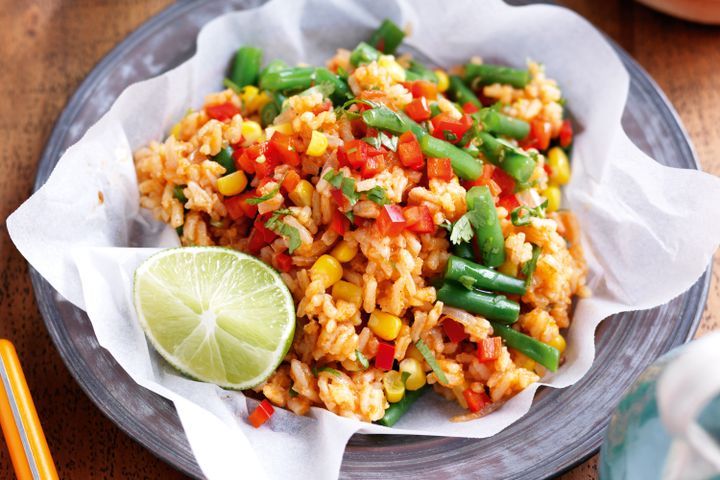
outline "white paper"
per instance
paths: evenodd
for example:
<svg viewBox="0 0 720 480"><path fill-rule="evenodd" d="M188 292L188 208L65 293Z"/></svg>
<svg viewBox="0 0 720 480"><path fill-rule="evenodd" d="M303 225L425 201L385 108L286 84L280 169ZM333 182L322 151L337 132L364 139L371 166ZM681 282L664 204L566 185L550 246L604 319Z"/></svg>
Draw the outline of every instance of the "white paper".
<svg viewBox="0 0 720 480"><path fill-rule="evenodd" d="M353 432L488 437L500 431L527 413L539 383L527 389L487 417L464 424L447 421L460 407L428 394L392 429L341 418L316 407L308 418L279 409L267 427L252 429L243 419L254 403L239 393L182 378L150 349L135 318L131 295L133 269L156 250L130 247L165 247L179 244L173 231L140 210L132 152L152 140L160 140L189 106L200 107L206 94L220 89L223 75L235 49L246 42L264 48L265 58L322 65L339 47L352 48L386 17L413 28L404 48L439 66L452 66L478 54L488 60L522 66L528 57L545 63L549 76L558 80L579 127L574 149L572 182L566 190L566 205L576 213L583 229L593 297L579 302L569 334L565 364L541 384L559 388L574 384L589 370L594 356L594 331L599 321L616 312L649 308L662 304L688 289L704 271L720 240L720 179L697 171L664 168L638 150L623 133L620 120L628 90L628 75L610 46L586 21L565 9L549 6L509 7L499 1L458 0L441 4L428 0L359 1L275 0L258 9L224 15L208 24L199 35L197 53L191 60L160 76L128 87L107 114L64 154L47 183L7 220L11 237L22 254L64 297L87 311L99 340L136 382L174 401L197 460L208 478L285 478L336 478L346 443ZM101 190L105 203L97 201Z"/></svg>

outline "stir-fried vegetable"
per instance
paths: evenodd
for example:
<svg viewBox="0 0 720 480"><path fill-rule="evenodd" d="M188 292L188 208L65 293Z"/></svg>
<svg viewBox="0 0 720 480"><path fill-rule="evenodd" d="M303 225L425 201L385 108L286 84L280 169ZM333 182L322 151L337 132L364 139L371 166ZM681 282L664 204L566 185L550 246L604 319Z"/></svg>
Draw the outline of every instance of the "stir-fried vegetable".
<svg viewBox="0 0 720 480"><path fill-rule="evenodd" d="M446 282L437 291L437 299L441 301L445 304L465 310L505 324L511 324L517 321L520 311L519 304L508 299L502 295L495 295L475 290L469 290L461 285L451 282Z"/></svg>
<svg viewBox="0 0 720 480"><path fill-rule="evenodd" d="M502 338L508 346L522 353L528 357L536 361L553 372L557 370L559 363L560 351L553 347L531 337L499 323L495 322L491 322L494 333Z"/></svg>
<svg viewBox="0 0 720 480"><path fill-rule="evenodd" d="M530 76L529 71L502 66L487 64L476 64L470 63L465 65L465 81L472 86L488 85L496 83L509 84L517 88L524 88L530 80Z"/></svg>
<svg viewBox="0 0 720 480"><path fill-rule="evenodd" d="M248 46L244 46L237 50L231 72L230 81L238 87L257 84L262 60L262 51L258 48Z"/></svg>
<svg viewBox="0 0 720 480"><path fill-rule="evenodd" d="M386 18L371 36L368 43L380 51L387 54L393 54L404 38L405 34L395 23Z"/></svg>
<svg viewBox="0 0 720 480"><path fill-rule="evenodd" d="M522 280L502 274L494 270L454 255L450 255L445 272L445 279L454 281L470 287L485 290L524 295L526 291L525 282Z"/></svg>
<svg viewBox="0 0 720 480"><path fill-rule="evenodd" d="M526 153L519 149L500 139L494 137L485 131L478 132L478 140L481 142L479 148L489 162L499 167L520 183L526 183L532 175L536 165L535 160Z"/></svg>
<svg viewBox="0 0 720 480"><path fill-rule="evenodd" d="M491 267L497 267L505 261L504 240L493 198L487 186L478 186L470 189L467 193L466 198L468 210L467 215L474 232L474 240L479 250L483 265Z"/></svg>
<svg viewBox="0 0 720 480"><path fill-rule="evenodd" d="M383 417L376 422L379 424L390 427L394 425L425 392L429 390L428 386L412 391L407 391L404 397L398 403L393 403L386 409Z"/></svg>

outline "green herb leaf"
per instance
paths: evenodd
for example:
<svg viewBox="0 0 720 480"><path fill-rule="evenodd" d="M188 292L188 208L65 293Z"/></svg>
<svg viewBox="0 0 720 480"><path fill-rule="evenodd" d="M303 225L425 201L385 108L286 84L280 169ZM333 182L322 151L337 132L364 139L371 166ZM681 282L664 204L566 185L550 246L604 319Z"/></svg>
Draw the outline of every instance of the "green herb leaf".
<svg viewBox="0 0 720 480"><path fill-rule="evenodd" d="M342 79L346 81L348 80L349 74L343 67L339 66L338 65L336 72L337 75Z"/></svg>
<svg viewBox="0 0 720 480"><path fill-rule="evenodd" d="M302 244L299 233L297 229L285 223L281 219L282 217L291 213L289 209L280 209L275 211L265 224L266 227L277 234L286 238L288 242L288 251L291 255Z"/></svg>
<svg viewBox="0 0 720 480"><path fill-rule="evenodd" d="M384 188L376 186L371 189L365 192L367 199L381 206L390 203L389 199L387 198L387 194Z"/></svg>
<svg viewBox="0 0 720 480"><path fill-rule="evenodd" d="M365 369L369 368L369 362L367 358L358 350L355 351L357 360L363 368L364 369Z"/></svg>
<svg viewBox="0 0 720 480"><path fill-rule="evenodd" d="M270 191L266 194L260 197L250 198L246 199L245 202L251 205L256 205L272 198L280 191L281 185L282 182L278 182L277 186Z"/></svg>
<svg viewBox="0 0 720 480"><path fill-rule="evenodd" d="M525 285L528 289L532 281L532 277L536 268L538 259L540 255L541 251L541 247L533 244L532 258L521 266L521 271L525 276Z"/></svg>
<svg viewBox="0 0 720 480"><path fill-rule="evenodd" d="M445 140L452 143L457 142L458 138L456 134L448 130L443 130L443 136Z"/></svg>
<svg viewBox="0 0 720 480"><path fill-rule="evenodd" d="M355 179L349 177L345 177L341 172L337 172L331 169L322 177L335 188L340 189L343 194L347 199L351 208L359 200L360 194L355 189L356 183Z"/></svg>
<svg viewBox="0 0 720 480"><path fill-rule="evenodd" d="M464 275L459 277L458 282L463 285L463 286L469 290L472 290L476 282L473 278L469 276Z"/></svg>
<svg viewBox="0 0 720 480"><path fill-rule="evenodd" d="M365 137L361 139L373 147L373 148L378 149L381 147L381 142L379 137Z"/></svg>
<svg viewBox="0 0 720 480"><path fill-rule="evenodd" d="M232 90L236 93L241 94L242 92L242 88L231 80L227 78L226 77L223 81L223 86Z"/></svg>
<svg viewBox="0 0 720 480"><path fill-rule="evenodd" d="M289 391L289 396L292 397L296 397L300 394L292 388L290 388Z"/></svg>
<svg viewBox="0 0 720 480"><path fill-rule="evenodd" d="M323 367L319 369L319 372L326 372L332 374L332 375L337 377L341 376L341 372L337 370L330 367Z"/></svg>
<svg viewBox="0 0 720 480"><path fill-rule="evenodd" d="M428 364L432 369L439 381L444 384L447 384L448 382L447 378L444 372L440 367L433 353L432 352L422 339L419 339L415 344L417 348L420 352Z"/></svg>
<svg viewBox="0 0 720 480"><path fill-rule="evenodd" d="M383 132L380 132L377 138L379 139L380 144L384 146L389 150L393 151L393 152L397 151L398 141L398 136L389 136ZM379 148L378 146L374 148Z"/></svg>
<svg viewBox="0 0 720 480"><path fill-rule="evenodd" d="M455 223L452 228L450 236L450 241L454 244L459 244L464 242L468 242L472 239L474 234L470 220L470 216L467 213L461 217Z"/></svg>
<svg viewBox="0 0 720 480"><path fill-rule="evenodd" d="M445 219L444 218L443 222L438 225L438 227L445 229L447 232L451 233L453 228L453 225L449 220Z"/></svg>
<svg viewBox="0 0 720 480"><path fill-rule="evenodd" d="M311 368L311 372L314 377L317 377L318 375L318 371L317 366L313 365Z"/></svg>
<svg viewBox="0 0 720 480"><path fill-rule="evenodd" d="M322 178L336 188L340 188L342 183L343 175L341 172L330 169Z"/></svg>
<svg viewBox="0 0 720 480"><path fill-rule="evenodd" d="M174 187L173 192L174 197L182 203L185 204L188 200L185 195L183 190L186 188L186 185L178 185Z"/></svg>
<svg viewBox="0 0 720 480"><path fill-rule="evenodd" d="M522 226L530 224L533 217L540 218L545 218L545 210L547 206L547 200L542 204L533 208L522 206L515 208L511 213L511 221L514 226Z"/></svg>

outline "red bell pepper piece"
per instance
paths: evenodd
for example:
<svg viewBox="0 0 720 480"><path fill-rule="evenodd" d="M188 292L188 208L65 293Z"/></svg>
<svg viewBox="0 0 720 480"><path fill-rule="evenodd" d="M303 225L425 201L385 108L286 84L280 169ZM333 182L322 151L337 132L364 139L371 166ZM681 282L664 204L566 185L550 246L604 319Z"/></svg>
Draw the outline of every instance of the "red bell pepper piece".
<svg viewBox="0 0 720 480"><path fill-rule="evenodd" d="M344 235L350 226L350 222L349 218L338 210L334 210L332 216L330 224L330 229L334 231L340 235Z"/></svg>
<svg viewBox="0 0 720 480"><path fill-rule="evenodd" d="M275 131L269 142L268 155L265 155L271 157L275 164L286 164L295 167L299 166L300 163L300 159L295 146L291 137L278 131Z"/></svg>
<svg viewBox="0 0 720 480"><path fill-rule="evenodd" d="M434 223L433 218L428 207L424 205L414 206L406 207L403 212L406 222L406 227L407 229L416 233L432 233L435 231L436 227Z"/></svg>
<svg viewBox="0 0 720 480"><path fill-rule="evenodd" d="M491 179L497 184L503 194L511 194L515 192L516 184L515 180L511 177L504 171L500 168L495 168L492 173Z"/></svg>
<svg viewBox="0 0 720 480"><path fill-rule="evenodd" d="M464 326L460 323L448 317L443 317L442 322L443 330L452 343L458 343L468 338L470 336L464 331Z"/></svg>
<svg viewBox="0 0 720 480"><path fill-rule="evenodd" d="M285 272L286 273L290 271L292 267L292 257L285 253L280 253L275 256L275 260L278 268L281 272Z"/></svg>
<svg viewBox="0 0 720 480"><path fill-rule="evenodd" d="M395 353L395 346L384 342L378 342L378 346L377 351L375 358L375 367L384 370L391 370L393 366L394 357Z"/></svg>
<svg viewBox="0 0 720 480"><path fill-rule="evenodd" d="M516 208L520 206L520 204L515 194L501 194L498 198L498 203L497 201L498 206L504 207L508 212L512 212Z"/></svg>
<svg viewBox="0 0 720 480"><path fill-rule="evenodd" d="M442 112L431 119L434 128L433 132L433 136L454 143L458 143L464 134L472 125L472 119L468 114L463 115L461 119L455 119L446 112Z"/></svg>
<svg viewBox="0 0 720 480"><path fill-rule="evenodd" d="M361 140L352 140L345 142L344 150L348 163L352 168L359 169L364 165L367 159L369 145L365 142Z"/></svg>
<svg viewBox="0 0 720 480"><path fill-rule="evenodd" d="M221 121L225 121L231 119L235 115L240 113L240 109L230 102L227 102L222 104L208 106L205 110L209 117Z"/></svg>
<svg viewBox="0 0 720 480"><path fill-rule="evenodd" d="M337 148L336 153L337 160L340 167L346 166L350 166L347 155L345 146L342 145Z"/></svg>
<svg viewBox="0 0 720 480"><path fill-rule="evenodd" d="M496 167L489 163L484 163L482 173L477 179L473 180L464 181L463 186L468 190L474 186L481 186L488 185L493 175L494 171Z"/></svg>
<svg viewBox="0 0 720 480"><path fill-rule="evenodd" d="M479 109L476 105L469 101L462 105L462 107L463 111L468 114L471 114L476 112L480 110Z"/></svg>
<svg viewBox="0 0 720 480"><path fill-rule="evenodd" d="M233 156L235 163L236 168L245 172L249 174L255 174L255 162L249 158L248 154L241 148L234 151Z"/></svg>
<svg viewBox="0 0 720 480"><path fill-rule="evenodd" d="M263 240L263 235L255 228L253 228L250 234L248 241L248 250L252 255L257 255L260 251L267 243Z"/></svg>
<svg viewBox="0 0 720 480"><path fill-rule="evenodd" d="M432 114L425 97L421 97L413 100L405 106L405 113L412 119L417 122L421 122L430 119Z"/></svg>
<svg viewBox="0 0 720 480"><path fill-rule="evenodd" d="M254 192L246 192L241 194L225 198L224 203L229 215L233 220L237 220L245 216L251 219L254 218L258 211L257 205L252 205L246 202L247 199L255 197Z"/></svg>
<svg viewBox="0 0 720 480"><path fill-rule="evenodd" d="M502 344L502 339L499 337L489 337L478 342L477 347L478 347L477 354L478 360L481 362L488 362L497 360L501 354Z"/></svg>
<svg viewBox="0 0 720 480"><path fill-rule="evenodd" d="M453 171L450 158L428 158L427 163L427 174L429 179L436 178L448 181L452 179L453 175Z"/></svg>
<svg viewBox="0 0 720 480"><path fill-rule="evenodd" d="M281 186L286 192L290 192L294 190L298 183L300 182L301 178L297 171L293 170L289 170L286 175L282 182Z"/></svg>
<svg viewBox="0 0 720 480"><path fill-rule="evenodd" d="M254 223L255 230L259 232L262 237L263 241L267 244L271 243L278 235L273 231L269 229L265 226L265 222L270 218L271 213L267 213L257 218Z"/></svg>
<svg viewBox="0 0 720 480"><path fill-rule="evenodd" d="M341 211L345 212L350 209L350 203L348 199L344 195L340 189L333 188L331 191L331 195L335 201Z"/></svg>
<svg viewBox="0 0 720 480"><path fill-rule="evenodd" d="M472 413L479 412L482 408L491 403L491 400L485 392L476 392L469 388L463 391L463 395L468 405L468 408Z"/></svg>
<svg viewBox="0 0 720 480"><path fill-rule="evenodd" d="M397 152L401 163L406 167L416 170L420 170L424 164L424 159L419 142L416 137L411 131L408 131L399 136Z"/></svg>
<svg viewBox="0 0 720 480"><path fill-rule="evenodd" d="M366 159L366 161L362 167L360 173L363 178L369 178L374 176L378 174L384 170L386 166L385 159L381 151L375 149L371 147L368 150L369 154ZM380 154L375 153L380 151Z"/></svg>
<svg viewBox="0 0 720 480"><path fill-rule="evenodd" d="M380 213L376 220L375 224L378 230L382 235L391 236L397 236L403 231L406 225L406 221L402 209L399 205L392 204L382 206Z"/></svg>
<svg viewBox="0 0 720 480"><path fill-rule="evenodd" d="M248 417L248 421L253 427L258 428L264 424L274 413L274 409L270 402L265 398Z"/></svg>
<svg viewBox="0 0 720 480"><path fill-rule="evenodd" d="M551 132L551 123L540 120L533 120L531 123L531 129L527 138L520 142L520 146L525 149L534 148L540 151L546 150L550 144Z"/></svg>
<svg viewBox="0 0 720 480"><path fill-rule="evenodd" d="M569 119L565 119L562 124L559 134L559 143L561 147L565 148L569 147L573 140L573 128L571 123Z"/></svg>
<svg viewBox="0 0 720 480"><path fill-rule="evenodd" d="M431 82L423 80L417 80L413 82L406 82L404 85L412 94L414 98L424 97L429 100L434 100L437 96L437 85Z"/></svg>

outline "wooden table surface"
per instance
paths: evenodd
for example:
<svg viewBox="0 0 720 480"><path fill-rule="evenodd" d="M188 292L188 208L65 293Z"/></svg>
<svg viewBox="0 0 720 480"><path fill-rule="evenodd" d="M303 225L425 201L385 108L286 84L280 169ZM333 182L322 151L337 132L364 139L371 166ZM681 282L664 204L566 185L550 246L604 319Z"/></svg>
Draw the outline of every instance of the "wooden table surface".
<svg viewBox="0 0 720 480"><path fill-rule="evenodd" d="M117 2L110 0L30 0L22 2L0 0L0 144L0 221L0 336L12 340L16 346L61 478L185 478L181 474L155 457L128 437L100 413L75 382L61 360L47 333L34 299L26 263L9 240L4 221L30 194L39 158L56 120L69 97L97 62L122 39L151 16L170 4L171 0L128 0ZM720 59L720 29L692 24L665 16L628 1L565 0L561 2L583 15L623 46L655 79L675 106L692 139L704 170L720 176L720 75L716 72ZM716 255L711 290L698 335L720 327L720 256ZM598 461L594 458L564 475L563 479L595 479ZM5 448L0 446L0 478L11 478L12 468Z"/></svg>

